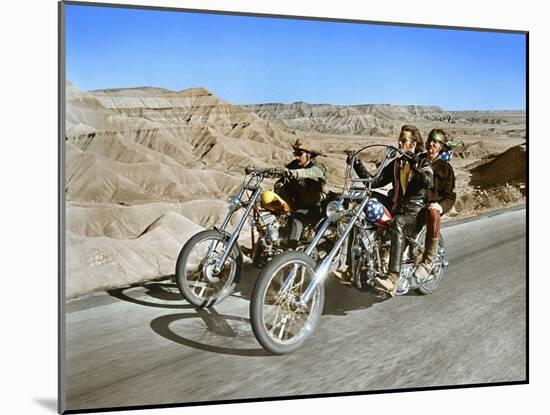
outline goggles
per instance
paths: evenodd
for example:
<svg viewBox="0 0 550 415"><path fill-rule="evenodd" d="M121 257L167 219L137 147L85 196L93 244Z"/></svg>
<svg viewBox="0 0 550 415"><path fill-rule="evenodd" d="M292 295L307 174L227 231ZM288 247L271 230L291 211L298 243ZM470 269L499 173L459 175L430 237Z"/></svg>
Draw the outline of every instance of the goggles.
<svg viewBox="0 0 550 415"><path fill-rule="evenodd" d="M436 132L431 132L428 138L428 142L429 141L437 142L443 145L446 145L446 143L443 138L442 135Z"/></svg>
<svg viewBox="0 0 550 415"><path fill-rule="evenodd" d="M459 142L454 142L449 140L445 141L444 140L444 136L437 132L431 132L428 138L427 143L431 141L440 143L446 149L453 149L462 145L464 145Z"/></svg>

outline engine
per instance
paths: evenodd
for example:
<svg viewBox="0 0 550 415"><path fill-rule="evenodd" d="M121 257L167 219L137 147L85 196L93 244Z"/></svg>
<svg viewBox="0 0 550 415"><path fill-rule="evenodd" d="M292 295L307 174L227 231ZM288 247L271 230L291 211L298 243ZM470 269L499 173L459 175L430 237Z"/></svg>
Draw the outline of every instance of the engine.
<svg viewBox="0 0 550 415"><path fill-rule="evenodd" d="M268 212L261 215L262 227L262 235L266 250L271 254L273 249L279 248L286 239L286 221L284 216L279 216Z"/></svg>

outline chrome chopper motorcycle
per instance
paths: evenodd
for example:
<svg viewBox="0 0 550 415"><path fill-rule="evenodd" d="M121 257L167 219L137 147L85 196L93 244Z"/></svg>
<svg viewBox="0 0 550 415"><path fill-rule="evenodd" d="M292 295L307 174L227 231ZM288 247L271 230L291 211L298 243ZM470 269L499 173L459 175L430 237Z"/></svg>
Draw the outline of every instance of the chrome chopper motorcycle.
<svg viewBox="0 0 550 415"><path fill-rule="evenodd" d="M364 147L351 155L352 160L347 169L344 190L339 199L327 204L326 217L310 245L304 252L288 251L277 256L262 270L254 286L250 307L250 317L254 335L264 348L274 354L286 354L299 348L314 331L319 323L324 303L324 282L330 273L343 266L351 267L351 285L361 291L374 291L374 278L387 273L391 233L389 226L392 216L376 199L372 187L384 168L398 156L410 157L395 147L375 144ZM432 272L421 282L413 275L423 253L425 234L425 226L415 237L407 238L407 246L403 256L402 269L398 282L397 295L403 295L413 289L422 294L428 294L436 290L448 265L446 260L443 237L440 241ZM386 147L385 158L374 175L363 179L357 177L351 167L354 161L362 151L375 147ZM321 259L315 254L317 245L327 230L337 228L337 237L330 251Z"/></svg>
<svg viewBox="0 0 550 415"><path fill-rule="evenodd" d="M265 265L270 259L284 250L287 238L287 223L290 212L288 205L281 198L269 203L264 203L262 196L262 184L267 177L280 177L280 169L268 168L247 167L242 185L229 199L229 210L223 221L221 226L199 232L189 239L182 248L177 259L175 274L177 285L183 297L191 304L198 307L209 307L220 302L230 295L240 279L243 265L243 250L238 240L248 218L251 232L251 244L250 255L254 265L259 268ZM311 241L313 232L310 226L305 225L299 246L307 245ZM233 230L229 230L232 216L241 214L237 224Z"/></svg>

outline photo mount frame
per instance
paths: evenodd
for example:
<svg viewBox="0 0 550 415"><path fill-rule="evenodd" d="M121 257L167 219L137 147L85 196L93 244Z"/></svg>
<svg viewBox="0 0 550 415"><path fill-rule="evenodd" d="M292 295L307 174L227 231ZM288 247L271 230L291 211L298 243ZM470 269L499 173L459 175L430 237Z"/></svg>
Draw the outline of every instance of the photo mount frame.
<svg viewBox="0 0 550 415"><path fill-rule="evenodd" d="M66 241L65 237L66 217L66 204L65 185L66 181L65 160L65 114L66 108L65 104L66 60L64 47L65 37L65 29L63 23L65 19L64 8L71 5L101 7L120 8L206 14L214 14L226 16L238 16L275 18L280 19L305 20L325 22L360 23L377 25L398 26L473 31L482 31L498 33L512 33L525 35L527 68L525 73L528 74L529 43L528 38L529 32L513 30L443 26L404 23L376 22L347 19L319 18L315 17L275 15L253 13L171 8L167 7L122 5L112 4L77 2L59 2L60 35L59 40L59 129L60 133L59 148L60 153L59 178L59 221L60 225L59 238L60 255L59 260L60 267L59 294L59 331L60 335L59 352L59 394L60 412L71 413L90 412L90 410L78 410L66 409L63 405L66 399L64 378L66 354L64 348L66 340L66 323L65 286L66 272L65 268L66 260ZM529 289L528 268L529 251L527 246L526 255L526 302L527 306L526 315L527 328L526 337L527 341L526 350L526 378L520 381L484 383L465 385L453 385L412 388L400 388L378 391L346 392L277 397L242 399L216 400L207 402L193 402L115 407L93 408L94 411L179 407L199 405L271 401L325 397L331 397L376 394L381 393L434 390L490 386L512 385L525 384L529 383L528 320L528 293ZM526 134L528 139L529 118L528 101L528 75L526 75ZM529 210L526 196L527 236L528 241L528 226Z"/></svg>

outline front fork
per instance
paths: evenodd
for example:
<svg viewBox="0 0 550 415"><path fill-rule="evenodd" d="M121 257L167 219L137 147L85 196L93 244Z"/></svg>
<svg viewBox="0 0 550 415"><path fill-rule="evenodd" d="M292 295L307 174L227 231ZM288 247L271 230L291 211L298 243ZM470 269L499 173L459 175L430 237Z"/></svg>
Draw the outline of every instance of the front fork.
<svg viewBox="0 0 550 415"><path fill-rule="evenodd" d="M241 218L237 226L231 235L229 240L225 248L221 257L217 261L213 271L216 274L220 272L236 241L245 223L246 219L249 215L255 204L258 198L261 193L261 188L258 187L249 201L244 213ZM229 223L230 218L232 215L231 211L226 217L222 225L220 230L224 232Z"/></svg>
<svg viewBox="0 0 550 415"><path fill-rule="evenodd" d="M348 237L355 224L364 210L369 199L365 197L359 206L356 208L354 213L343 234L339 236L339 239L329 254L324 259L315 272L312 282L309 285L299 302L299 306L305 306L313 293L315 291L319 284L323 283L330 269L330 267L335 257L339 252L340 249Z"/></svg>
<svg viewBox="0 0 550 415"><path fill-rule="evenodd" d="M305 252L306 256L311 256L314 250L328 228L331 224L330 220L326 219ZM299 266L300 265L294 265L293 269L289 275L285 280L282 286L279 291L279 293L284 292L288 289L293 282L296 276Z"/></svg>

